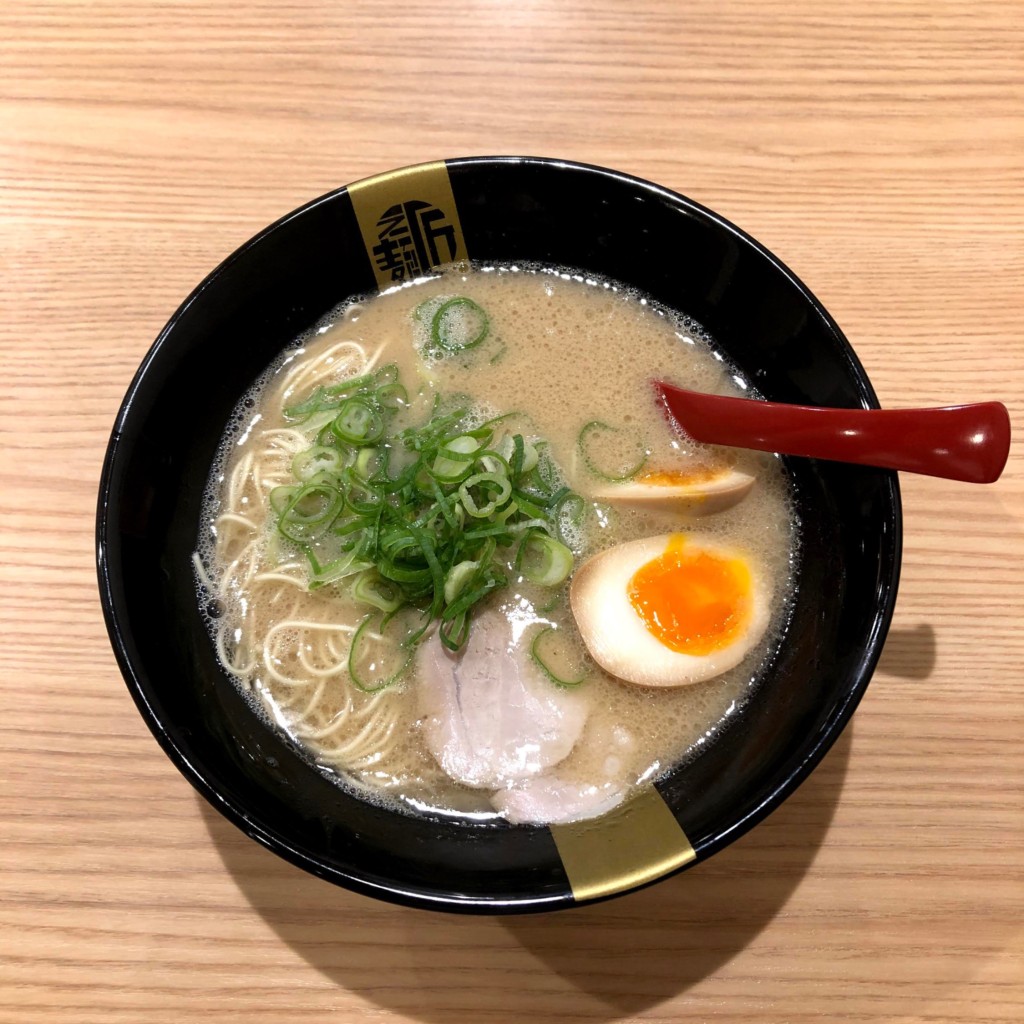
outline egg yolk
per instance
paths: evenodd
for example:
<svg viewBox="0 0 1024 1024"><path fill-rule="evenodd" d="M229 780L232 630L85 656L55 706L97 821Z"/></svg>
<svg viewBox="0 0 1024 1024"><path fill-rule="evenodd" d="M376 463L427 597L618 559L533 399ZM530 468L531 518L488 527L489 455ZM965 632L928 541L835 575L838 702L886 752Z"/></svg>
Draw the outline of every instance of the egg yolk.
<svg viewBox="0 0 1024 1024"><path fill-rule="evenodd" d="M725 648L739 636L750 616L750 570L740 558L724 558L698 548L688 549L682 535L673 537L663 554L641 566L630 579L628 589L630 603L651 634L664 645L674 651L693 656L703 656Z"/></svg>
<svg viewBox="0 0 1024 1024"><path fill-rule="evenodd" d="M677 470L651 471L640 474L634 479L638 483L655 486L667 486L690 485L709 481L721 475L721 471L705 467L694 467L685 471Z"/></svg>

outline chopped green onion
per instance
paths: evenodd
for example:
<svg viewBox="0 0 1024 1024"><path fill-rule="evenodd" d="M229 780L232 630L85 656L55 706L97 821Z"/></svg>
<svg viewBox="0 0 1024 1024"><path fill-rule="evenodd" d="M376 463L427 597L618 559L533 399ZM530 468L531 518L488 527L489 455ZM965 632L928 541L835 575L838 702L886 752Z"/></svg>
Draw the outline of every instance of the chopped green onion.
<svg viewBox="0 0 1024 1024"><path fill-rule="evenodd" d="M517 550L515 566L529 581L548 587L555 586L564 581L573 568L573 554L565 545L538 529L525 534Z"/></svg>
<svg viewBox="0 0 1024 1024"><path fill-rule="evenodd" d="M315 443L292 458L292 483L272 489L268 498L278 525L272 543L292 546L308 559L311 590L350 580L352 598L382 614L379 629L394 635L393 617L414 614L420 618L401 642L410 651L436 622L441 644L457 651L468 639L475 606L494 591L508 585L511 573L555 587L572 568L572 555L554 536L574 499L541 439L506 430L513 412L479 424L471 415L471 402L459 396L437 397L427 421L397 430L391 425L408 398L393 364L356 379L318 388L289 408ZM367 618L353 640L353 685L372 690L395 680L396 671L369 671L366 653L376 642ZM449 315L474 314L474 307L442 299L434 304L431 323L448 303Z"/></svg>
<svg viewBox="0 0 1024 1024"><path fill-rule="evenodd" d="M370 613L362 621L353 636L348 659L348 672L351 680L358 690L368 693L376 693L392 685L399 680L411 660L412 652L384 634L385 627L382 619L379 634L370 631L370 624L379 618L375 613Z"/></svg>
<svg viewBox="0 0 1024 1024"><path fill-rule="evenodd" d="M468 297L456 297L443 302L434 312L430 327L432 345L448 352L455 352L476 347L484 341L489 332L489 318L481 306Z"/></svg>
<svg viewBox="0 0 1024 1024"><path fill-rule="evenodd" d="M507 476L487 472L471 475L458 487L462 504L468 514L476 518L484 518L493 514L495 510L504 505L511 495L512 488ZM478 505L473 488L479 488L487 499L484 504Z"/></svg>
<svg viewBox="0 0 1024 1024"><path fill-rule="evenodd" d="M353 468L355 474L363 480L368 480L375 475L382 467L384 457L376 448L368 447L359 450Z"/></svg>
<svg viewBox="0 0 1024 1024"><path fill-rule="evenodd" d="M364 572L372 567L372 563L361 557L354 549L324 566L320 567L312 575L309 587L310 590L318 589L329 584L335 583L350 576Z"/></svg>
<svg viewBox="0 0 1024 1024"><path fill-rule="evenodd" d="M372 444L381 438L384 430L383 419L379 411L363 397L353 397L345 400L339 408L339 412L330 425L331 432L341 441L354 445L365 445Z"/></svg>
<svg viewBox="0 0 1024 1024"><path fill-rule="evenodd" d="M436 501L436 507L447 524L454 530L459 530L462 520L459 514L462 510L460 506L455 506L451 500L443 491L437 481L431 478L430 482ZM436 520L434 509L428 509L428 516L424 523Z"/></svg>
<svg viewBox="0 0 1024 1024"><path fill-rule="evenodd" d="M352 588L352 595L354 599L362 603L371 605L384 612L393 612L399 609L404 602L399 586L392 581L387 580L380 576L376 571L371 569L363 572L358 576Z"/></svg>
<svg viewBox="0 0 1024 1024"><path fill-rule="evenodd" d="M394 382L380 387L376 393L377 400L382 407L388 409L399 409L409 404L407 390L400 383Z"/></svg>
<svg viewBox="0 0 1024 1024"><path fill-rule="evenodd" d="M568 492L559 501L555 503L552 509L558 534L564 543L568 534L580 528L586 515L587 505L583 498L575 492Z"/></svg>
<svg viewBox="0 0 1024 1024"><path fill-rule="evenodd" d="M278 529L285 537L296 542L307 541L321 534L331 525L343 506L344 498L339 490L324 483L308 483L296 492L280 514Z"/></svg>
<svg viewBox="0 0 1024 1024"><path fill-rule="evenodd" d="M509 412L501 414L484 421L481 427L492 431L498 424L507 423L507 421L517 418L521 419L527 426L533 429L535 425L530 417L526 414L518 410L514 410Z"/></svg>
<svg viewBox="0 0 1024 1024"><path fill-rule="evenodd" d="M269 502L273 511L276 516L280 517L299 489L299 487L293 485L277 486L271 490L269 494Z"/></svg>
<svg viewBox="0 0 1024 1024"><path fill-rule="evenodd" d="M525 474L531 473L539 464L539 454L537 449L529 440L524 440L523 446L524 450L521 471Z"/></svg>
<svg viewBox="0 0 1024 1024"><path fill-rule="evenodd" d="M477 439L468 435L460 435L442 445L430 471L431 475L437 480L447 483L458 482L468 476L481 444Z"/></svg>
<svg viewBox="0 0 1024 1024"><path fill-rule="evenodd" d="M361 376L343 381L339 383L322 388L323 393L328 396L339 399L360 393L377 380L375 374L366 374ZM397 366L390 364L394 371L397 378Z"/></svg>
<svg viewBox="0 0 1024 1024"><path fill-rule="evenodd" d="M459 563L452 567L446 575L443 592L446 606L452 604L466 585L473 577L480 565L479 561L471 561L467 560Z"/></svg>
<svg viewBox="0 0 1024 1024"><path fill-rule="evenodd" d="M640 439L623 430L595 420L588 423L582 428L577 441L578 450L585 464L593 475L610 482L620 482L634 477L647 461L648 453ZM600 441L613 444L615 451L599 455L597 449L601 446Z"/></svg>
<svg viewBox="0 0 1024 1024"><path fill-rule="evenodd" d="M345 495L345 505L358 515L373 515L381 506L384 500L383 495L368 483L353 479Z"/></svg>
<svg viewBox="0 0 1024 1024"><path fill-rule="evenodd" d="M548 626L540 629L533 638L530 650L531 658L547 678L558 687L568 689L577 687L587 680L588 672L587 659L569 643L564 631Z"/></svg>
<svg viewBox="0 0 1024 1024"><path fill-rule="evenodd" d="M344 518L340 517L334 522L330 528L330 533L336 536L343 537L362 532L366 529L367 525L366 517L361 514L357 513L353 516Z"/></svg>
<svg viewBox="0 0 1024 1024"><path fill-rule="evenodd" d="M511 544L513 539L513 534L512 529L504 525L496 525L470 529L463 532L463 539L470 542L487 538L502 539L503 546L507 546Z"/></svg>
<svg viewBox="0 0 1024 1024"><path fill-rule="evenodd" d="M374 383L378 385L378 397L383 389L394 385L398 382L399 374L399 369L397 363L391 363L383 366L374 371L373 376Z"/></svg>
<svg viewBox="0 0 1024 1024"><path fill-rule="evenodd" d="M535 494L529 494L517 489L514 493L515 502L522 513L532 518L541 519L545 518L546 512L544 506L536 501L539 496Z"/></svg>
<svg viewBox="0 0 1024 1024"><path fill-rule="evenodd" d="M302 420L320 410L325 394L323 387L317 387L304 401L285 408L283 413L287 419L296 420Z"/></svg>
<svg viewBox="0 0 1024 1024"><path fill-rule="evenodd" d="M565 516L575 525L581 525L586 512L586 503L580 495L567 489L564 493L560 494L557 500L553 502L553 510L557 516Z"/></svg>
<svg viewBox="0 0 1024 1024"><path fill-rule="evenodd" d="M337 448L320 445L315 445L296 454L291 462L291 471L298 480L306 482L321 471L332 473L338 473L343 467L343 455Z"/></svg>
<svg viewBox="0 0 1024 1024"><path fill-rule="evenodd" d="M443 612L438 633L442 644L452 650L458 650L465 643L469 633L469 610L490 592L507 584L507 579L502 573L489 569L483 572L476 585L470 586L451 604Z"/></svg>
<svg viewBox="0 0 1024 1024"><path fill-rule="evenodd" d="M391 364L372 374L368 374L329 386L318 385L305 400L285 408L284 413L286 418L302 421L326 409L336 409L345 398L362 392L378 380L378 374L387 384L397 379L397 365Z"/></svg>

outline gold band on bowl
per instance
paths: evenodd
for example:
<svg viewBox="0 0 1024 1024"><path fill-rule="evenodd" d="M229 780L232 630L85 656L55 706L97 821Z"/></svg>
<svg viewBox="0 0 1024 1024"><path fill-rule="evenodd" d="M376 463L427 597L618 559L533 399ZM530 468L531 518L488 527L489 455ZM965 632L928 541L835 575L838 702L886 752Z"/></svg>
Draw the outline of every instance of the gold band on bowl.
<svg viewBox="0 0 1024 1024"><path fill-rule="evenodd" d="M597 819L564 825L551 825L550 829L576 902L590 900L631 889L660 878L694 860L696 854L678 821L658 791L651 785L624 805Z"/></svg>
<svg viewBox="0 0 1024 1024"><path fill-rule="evenodd" d="M415 279L434 268L469 258L446 164L440 161L417 165L364 179L349 186L348 190L368 257L381 290Z"/></svg>

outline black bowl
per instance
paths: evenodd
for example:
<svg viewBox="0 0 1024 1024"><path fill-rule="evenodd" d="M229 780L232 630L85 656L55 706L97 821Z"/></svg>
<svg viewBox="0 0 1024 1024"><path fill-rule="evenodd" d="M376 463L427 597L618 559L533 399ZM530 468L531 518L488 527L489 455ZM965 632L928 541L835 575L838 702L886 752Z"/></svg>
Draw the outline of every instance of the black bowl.
<svg viewBox="0 0 1024 1024"><path fill-rule="evenodd" d="M618 813L581 827L555 828L463 823L399 814L362 801L332 783L254 713L219 667L200 614L191 565L206 477L229 415L245 390L287 344L345 298L463 256L486 262L526 261L578 268L625 282L697 320L741 373L769 400L834 406L878 407L870 383L836 324L797 278L764 248L717 215L663 188L608 170L548 159L464 158L380 176L328 194L264 230L211 273L177 311L152 347L130 386L110 439L99 494L97 534L99 582L109 634L128 687L149 727L182 773L218 810L255 839L314 874L362 893L421 907L488 912L556 909L638 888L711 855L762 819L802 782L838 736L865 691L887 631L896 596L901 546L900 496L895 473L809 460L789 460L801 525L798 589L789 630L744 711L713 744Z"/></svg>

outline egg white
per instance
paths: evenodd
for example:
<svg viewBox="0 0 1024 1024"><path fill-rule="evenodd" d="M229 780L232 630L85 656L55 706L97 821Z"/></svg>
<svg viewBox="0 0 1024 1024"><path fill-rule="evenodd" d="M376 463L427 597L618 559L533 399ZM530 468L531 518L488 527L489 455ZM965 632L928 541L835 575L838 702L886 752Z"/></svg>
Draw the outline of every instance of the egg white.
<svg viewBox="0 0 1024 1024"><path fill-rule="evenodd" d="M577 569L570 587L570 603L582 638L595 662L611 675L634 684L651 687L673 687L697 683L723 673L736 666L759 641L767 629L771 616L769 589L758 567L743 552L702 539L685 538L687 552L703 551L723 559L742 559L750 571L750 614L740 634L728 644L706 655L689 655L672 650L653 636L633 607L628 596L629 581L637 570L665 552L673 535L665 534L617 545L589 559Z"/></svg>
<svg viewBox="0 0 1024 1024"><path fill-rule="evenodd" d="M644 477L619 483L610 483L594 491L596 500L646 507L661 505L700 515L710 514L722 511L741 501L751 490L755 482L755 477L734 469L725 469L714 476L690 481L682 479L678 482L645 482Z"/></svg>

